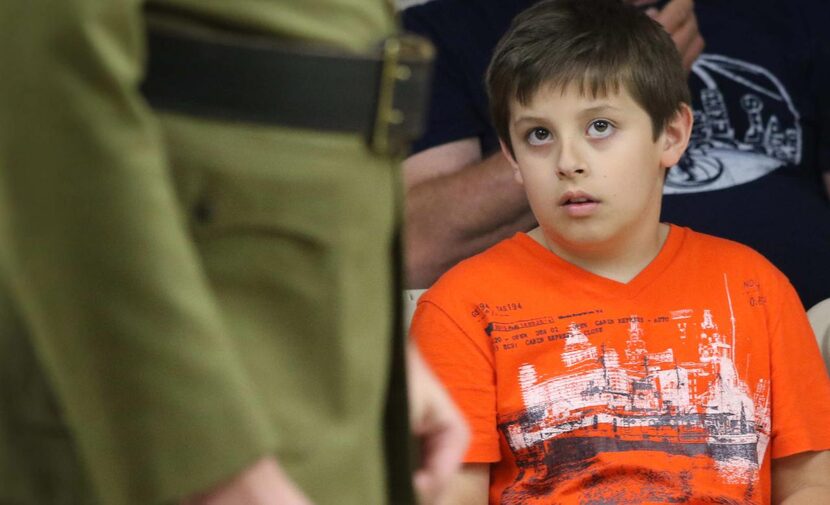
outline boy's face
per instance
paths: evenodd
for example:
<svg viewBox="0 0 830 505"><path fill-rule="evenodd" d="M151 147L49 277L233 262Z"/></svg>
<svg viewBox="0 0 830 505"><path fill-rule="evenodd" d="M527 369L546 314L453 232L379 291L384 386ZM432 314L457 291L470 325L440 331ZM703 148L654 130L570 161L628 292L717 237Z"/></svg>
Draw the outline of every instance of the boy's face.
<svg viewBox="0 0 830 505"><path fill-rule="evenodd" d="M543 86L526 106L513 101L509 129L515 157L511 157L503 143L502 148L516 170L517 181L524 184L531 207L550 247L576 253L626 252L615 248L639 247L638 240L652 240L657 236L665 168L676 164L685 148L691 126L691 113L685 105L655 141L650 117L621 85L619 93L597 98L581 95L574 85L561 90Z"/></svg>

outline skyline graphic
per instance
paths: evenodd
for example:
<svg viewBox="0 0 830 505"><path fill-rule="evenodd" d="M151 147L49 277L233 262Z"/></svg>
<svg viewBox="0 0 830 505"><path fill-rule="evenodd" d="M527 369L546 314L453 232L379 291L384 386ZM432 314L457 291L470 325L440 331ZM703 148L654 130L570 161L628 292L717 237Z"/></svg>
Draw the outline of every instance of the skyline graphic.
<svg viewBox="0 0 830 505"><path fill-rule="evenodd" d="M560 362L556 375L548 376L531 363L523 363L517 371L523 409L499 417L498 424L520 471L514 483L505 490L501 503L531 503L548 495L556 484L591 470L606 455L646 451L672 457L689 457L701 472L711 472L724 483L747 486L755 482L769 441L770 431L769 382L762 379L750 385L740 376L735 363L735 323L727 281L724 275L729 314L718 314L707 308L700 311L683 308L671 312L676 338L659 340L685 346L684 353L677 353L674 347L649 348L641 315L631 315L627 327L618 326L625 333L624 346L611 347L607 334L587 335L578 323L571 322L559 356ZM691 348L696 359L679 361L678 354L687 356Z"/></svg>

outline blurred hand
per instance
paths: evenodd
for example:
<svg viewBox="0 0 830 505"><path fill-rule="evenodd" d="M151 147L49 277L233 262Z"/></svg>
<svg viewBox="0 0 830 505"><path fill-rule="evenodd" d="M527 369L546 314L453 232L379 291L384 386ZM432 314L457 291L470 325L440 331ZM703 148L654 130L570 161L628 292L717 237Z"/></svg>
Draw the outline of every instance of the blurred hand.
<svg viewBox="0 0 830 505"><path fill-rule="evenodd" d="M226 482L210 491L183 500L180 505L312 505L311 501L302 493L283 471L274 458L262 458Z"/></svg>
<svg viewBox="0 0 830 505"><path fill-rule="evenodd" d="M699 31L694 9L694 0L672 0L660 10L653 8L646 10L647 14L661 24L670 35L675 43L681 56L684 69L689 72L693 63L702 52L705 47L705 43ZM647 3L649 0L635 0L635 3Z"/></svg>
<svg viewBox="0 0 830 505"><path fill-rule="evenodd" d="M424 361L415 345L409 342L407 352L407 367L409 390L411 423L413 432L421 443L421 463L414 476L414 486L422 505L432 505L438 502L447 490L447 486L458 471L469 440L469 431L462 415L457 409L446 391Z"/></svg>

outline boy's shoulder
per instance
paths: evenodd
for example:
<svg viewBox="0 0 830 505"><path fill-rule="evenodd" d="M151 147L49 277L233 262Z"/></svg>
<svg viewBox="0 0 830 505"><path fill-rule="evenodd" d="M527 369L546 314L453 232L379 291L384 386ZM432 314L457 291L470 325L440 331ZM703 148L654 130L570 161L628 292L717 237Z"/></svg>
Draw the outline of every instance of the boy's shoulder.
<svg viewBox="0 0 830 505"><path fill-rule="evenodd" d="M474 275L482 269L510 269L516 266L517 260L526 255L533 255L530 246L534 241L527 234L519 232L508 238L504 239L481 252L459 262L439 278L439 282L447 282L470 275Z"/></svg>
<svg viewBox="0 0 830 505"><path fill-rule="evenodd" d="M672 225L674 232L684 233L683 247L684 253L691 255L701 260L708 260L720 264L726 263L755 269L770 270L780 274L777 268L763 255L751 247L733 240L712 235L676 225Z"/></svg>
<svg viewBox="0 0 830 505"><path fill-rule="evenodd" d="M706 278L712 275L728 274L746 279L750 279L780 288L791 284L789 279L763 255L751 247L736 241L712 235L673 225L674 229L683 232L681 270L685 276L694 276L698 275L702 278Z"/></svg>
<svg viewBox="0 0 830 505"><path fill-rule="evenodd" d="M450 294L454 297L468 293L491 289L495 286L506 282L509 283L535 267L532 259L538 255L538 251L534 251L533 239L525 234L520 232L495 244L481 252L461 261L444 273L424 295L424 297L439 297Z"/></svg>

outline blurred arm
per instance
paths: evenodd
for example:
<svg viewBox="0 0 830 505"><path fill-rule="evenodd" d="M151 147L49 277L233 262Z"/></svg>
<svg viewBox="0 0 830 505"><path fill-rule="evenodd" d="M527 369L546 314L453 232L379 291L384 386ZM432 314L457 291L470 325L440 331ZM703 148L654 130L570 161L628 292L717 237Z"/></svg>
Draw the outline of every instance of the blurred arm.
<svg viewBox="0 0 830 505"><path fill-rule="evenodd" d="M445 499L439 505L487 505L489 496L490 464L484 463L469 463L463 465L461 470L450 483Z"/></svg>
<svg viewBox="0 0 830 505"><path fill-rule="evenodd" d="M470 138L438 146L416 154L405 160L403 167L406 190L406 229L407 275L409 288L424 288L429 286L443 273L457 262L481 251L516 232L530 230L536 223L530 211L523 188L515 181L512 168L499 151L483 160L477 139Z"/></svg>
<svg viewBox="0 0 830 505"><path fill-rule="evenodd" d="M807 452L773 460L772 465L772 503L778 505L815 505L821 503L830 503L830 451L822 451L818 452Z"/></svg>
<svg viewBox="0 0 830 505"><path fill-rule="evenodd" d="M464 419L445 389L424 361L418 348L410 341L407 345L407 366L412 432L419 439L421 450L421 459L413 477L416 491L422 505L441 504L448 490L448 484L455 479L470 438L469 430Z"/></svg>

